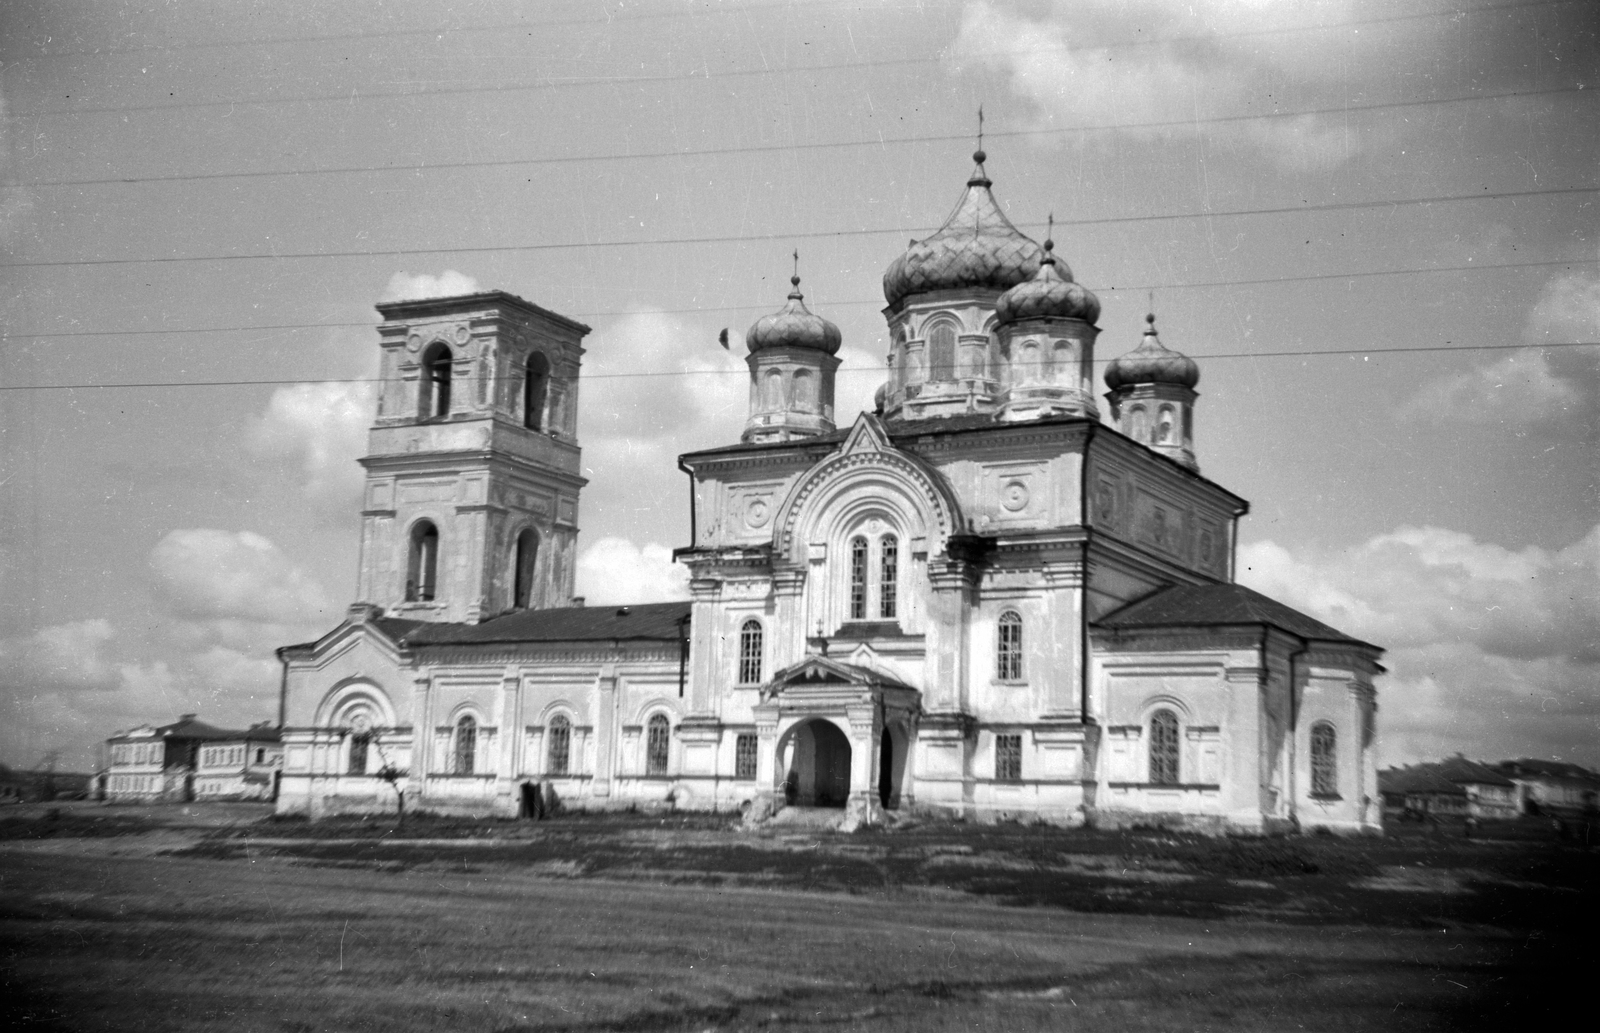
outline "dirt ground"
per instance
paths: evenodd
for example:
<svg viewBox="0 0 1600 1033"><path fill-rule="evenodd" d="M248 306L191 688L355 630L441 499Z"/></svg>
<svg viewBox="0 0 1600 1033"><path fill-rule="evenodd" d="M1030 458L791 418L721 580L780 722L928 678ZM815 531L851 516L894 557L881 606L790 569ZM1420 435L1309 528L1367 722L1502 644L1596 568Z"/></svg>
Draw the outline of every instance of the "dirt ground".
<svg viewBox="0 0 1600 1033"><path fill-rule="evenodd" d="M1535 822L1462 832L1401 827L1385 838L1226 839L1003 826L927 825L849 835L776 829L751 834L718 817L574 816L536 824L445 820L278 822L253 806L78 807L0 813L0 1024L42 1030L652 1030L1419 1029L1523 1028L1565 1016L1592 965L1600 854Z"/></svg>

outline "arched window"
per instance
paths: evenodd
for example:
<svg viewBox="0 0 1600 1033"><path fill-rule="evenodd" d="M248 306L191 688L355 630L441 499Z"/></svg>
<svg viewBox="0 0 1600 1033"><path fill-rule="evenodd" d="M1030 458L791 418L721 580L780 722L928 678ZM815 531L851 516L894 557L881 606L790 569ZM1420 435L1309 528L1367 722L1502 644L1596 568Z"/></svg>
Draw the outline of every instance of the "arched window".
<svg viewBox="0 0 1600 1033"><path fill-rule="evenodd" d="M815 412L819 407L817 395L815 378L809 370L801 369L794 373L792 389L793 400L792 407L796 409L808 412Z"/></svg>
<svg viewBox="0 0 1600 1033"><path fill-rule="evenodd" d="M1163 406L1159 412L1157 439L1158 443L1169 444L1174 441L1174 415L1171 406Z"/></svg>
<svg viewBox="0 0 1600 1033"><path fill-rule="evenodd" d="M477 723L471 715L464 715L458 721L455 732L453 770L455 774L465 775L474 774L477 737Z"/></svg>
<svg viewBox="0 0 1600 1033"><path fill-rule="evenodd" d="M367 733L356 733L351 736L347 770L350 775L363 775L367 773L368 756L371 734Z"/></svg>
<svg viewBox="0 0 1600 1033"><path fill-rule="evenodd" d="M1016 681L1022 679L1023 663L1022 619L1016 611L1006 611L1000 615L997 625L997 678L1003 681Z"/></svg>
<svg viewBox="0 0 1600 1033"><path fill-rule="evenodd" d="M1045 374L1039 346L1037 341L1029 340L1023 345L1020 374L1020 381L1027 383L1037 383L1045 379Z"/></svg>
<svg viewBox="0 0 1600 1033"><path fill-rule="evenodd" d="M1177 785L1180 781L1179 759L1180 753L1179 722L1172 710L1160 709L1152 716L1150 726L1149 767L1149 781L1156 785Z"/></svg>
<svg viewBox="0 0 1600 1033"><path fill-rule="evenodd" d="M1149 426L1148 415L1144 407L1135 405L1131 408L1129 421L1130 435L1137 441L1148 444Z"/></svg>
<svg viewBox="0 0 1600 1033"><path fill-rule="evenodd" d="M1184 442L1192 442L1193 438L1192 422L1193 412L1192 408L1185 406L1183 410L1183 428Z"/></svg>
<svg viewBox="0 0 1600 1033"><path fill-rule="evenodd" d="M439 532L431 522L424 520L414 525L411 535L406 590L406 601L433 601L436 595L439 542Z"/></svg>
<svg viewBox="0 0 1600 1033"><path fill-rule="evenodd" d="M850 619L855 620L865 620L867 611L867 579L868 545L865 537L857 536L850 541Z"/></svg>
<svg viewBox="0 0 1600 1033"><path fill-rule="evenodd" d="M557 714L550 721L548 731L548 754L547 773L554 775L565 775L569 772L570 758L571 724L565 715Z"/></svg>
<svg viewBox="0 0 1600 1033"><path fill-rule="evenodd" d="M880 540L879 618L886 620L897 619L898 540L894 534L886 534Z"/></svg>
<svg viewBox="0 0 1600 1033"><path fill-rule="evenodd" d="M437 342L424 353L420 382L419 415L424 419L445 417L449 414L451 402L451 384L453 368L453 356L449 348L442 343Z"/></svg>
<svg viewBox="0 0 1600 1033"><path fill-rule="evenodd" d="M531 528L522 530L517 539L514 550L514 579L513 606L517 608L528 608L531 604L535 567L539 543L538 534Z"/></svg>
<svg viewBox="0 0 1600 1033"><path fill-rule="evenodd" d="M670 729L667 717L658 713L650 718L647 727L647 738L646 773L650 775L663 775L667 773L669 756L669 739Z"/></svg>
<svg viewBox="0 0 1600 1033"><path fill-rule="evenodd" d="M1073 342L1066 340L1059 340L1054 343L1053 354L1053 373L1056 383L1069 385L1073 384Z"/></svg>
<svg viewBox="0 0 1600 1033"><path fill-rule="evenodd" d="M956 376L956 348L957 336L955 327L947 322L941 322L932 328L929 334L929 379L933 381L947 381L954 380Z"/></svg>
<svg viewBox="0 0 1600 1033"><path fill-rule="evenodd" d="M762 682L763 636L763 627L759 621L753 618L745 621L740 629L738 683L744 685L756 684Z"/></svg>
<svg viewBox="0 0 1600 1033"><path fill-rule="evenodd" d="M549 383L549 361L541 352L532 352L528 359L524 383L523 400L524 426L531 429L544 430Z"/></svg>
<svg viewBox="0 0 1600 1033"><path fill-rule="evenodd" d="M1338 795L1337 749L1337 732L1331 723L1325 721L1314 724L1311 730L1311 772L1312 792L1313 796L1332 797Z"/></svg>
<svg viewBox="0 0 1600 1033"><path fill-rule="evenodd" d="M784 392L782 373L776 369L772 369L767 372L762 384L761 408L769 412L781 410L784 406L783 396Z"/></svg>

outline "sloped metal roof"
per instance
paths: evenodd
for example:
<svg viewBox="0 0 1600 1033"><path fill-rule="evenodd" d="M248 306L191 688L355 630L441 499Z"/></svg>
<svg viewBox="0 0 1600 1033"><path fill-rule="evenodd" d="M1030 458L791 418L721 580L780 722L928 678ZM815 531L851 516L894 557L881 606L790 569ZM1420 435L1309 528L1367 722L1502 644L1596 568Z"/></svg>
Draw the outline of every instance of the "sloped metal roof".
<svg viewBox="0 0 1600 1033"><path fill-rule="evenodd" d="M683 623L690 615L691 603L684 601L620 606L593 606L517 611L476 624L456 623L421 623L405 634L401 641L408 646L457 645L496 643L594 641L622 640L679 641L684 637Z"/></svg>
<svg viewBox="0 0 1600 1033"><path fill-rule="evenodd" d="M1237 584L1169 585L1096 621L1094 627L1114 630L1171 627L1200 627L1262 625L1273 627L1304 639L1370 645L1258 592Z"/></svg>

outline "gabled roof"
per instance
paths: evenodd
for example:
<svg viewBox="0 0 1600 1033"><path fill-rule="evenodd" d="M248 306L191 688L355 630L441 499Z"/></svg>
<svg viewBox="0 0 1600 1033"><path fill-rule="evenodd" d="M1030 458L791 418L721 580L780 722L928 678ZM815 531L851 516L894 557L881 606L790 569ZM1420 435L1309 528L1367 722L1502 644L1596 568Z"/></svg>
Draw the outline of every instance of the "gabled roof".
<svg viewBox="0 0 1600 1033"><path fill-rule="evenodd" d="M569 607L550 609L517 611L476 624L454 623L420 623L404 635L402 645L417 646L534 642L609 641L614 640L679 642L684 636L684 624L690 613L691 603L684 601L624 606Z"/></svg>
<svg viewBox="0 0 1600 1033"><path fill-rule="evenodd" d="M794 664L775 673L771 683L774 687L811 684L844 684L868 686L877 685L903 689L912 689L899 679L873 669L845 662L823 655L811 654Z"/></svg>
<svg viewBox="0 0 1600 1033"><path fill-rule="evenodd" d="M1094 627L1115 630L1178 627L1256 626L1272 627L1307 640L1370 645L1258 592L1237 584L1168 585L1095 621Z"/></svg>
<svg viewBox="0 0 1600 1033"><path fill-rule="evenodd" d="M1501 762L1497 767L1505 774L1513 776L1550 778L1581 782L1591 784L1600 784L1600 774L1578 765L1564 762L1523 758L1518 760Z"/></svg>
<svg viewBox="0 0 1600 1033"><path fill-rule="evenodd" d="M1470 784L1511 787L1515 784L1488 765L1458 755L1441 761L1379 771L1379 791L1392 793L1411 792L1428 792L1454 794L1464 793L1462 786Z"/></svg>

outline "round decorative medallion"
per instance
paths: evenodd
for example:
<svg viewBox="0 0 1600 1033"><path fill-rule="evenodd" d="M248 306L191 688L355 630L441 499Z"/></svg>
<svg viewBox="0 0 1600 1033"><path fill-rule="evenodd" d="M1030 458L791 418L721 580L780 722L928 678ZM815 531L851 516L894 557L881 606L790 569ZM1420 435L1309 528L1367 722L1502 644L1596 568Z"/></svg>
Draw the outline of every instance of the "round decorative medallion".
<svg viewBox="0 0 1600 1033"><path fill-rule="evenodd" d="M1003 508L1011 512L1017 512L1025 508L1029 501L1029 493L1025 484L1020 481L1012 481L1005 485L1001 492Z"/></svg>
<svg viewBox="0 0 1600 1033"><path fill-rule="evenodd" d="M875 536L881 533L884 526L882 521L875 517L868 520L866 527L868 533Z"/></svg>
<svg viewBox="0 0 1600 1033"><path fill-rule="evenodd" d="M468 328L464 325L458 325L454 330L455 339L458 344L465 344L468 340L470 335Z"/></svg>
<svg viewBox="0 0 1600 1033"><path fill-rule="evenodd" d="M368 713L364 711L358 711L351 719L350 723L353 730L358 734L362 734L368 732L372 726L372 722Z"/></svg>
<svg viewBox="0 0 1600 1033"><path fill-rule="evenodd" d="M408 336L407 347L409 351L414 352L418 351L421 347L422 343L422 336L415 334Z"/></svg>
<svg viewBox="0 0 1600 1033"><path fill-rule="evenodd" d="M770 517L770 510L766 500L757 498L751 501L748 506L746 516L747 524L752 527L762 527L767 523Z"/></svg>

